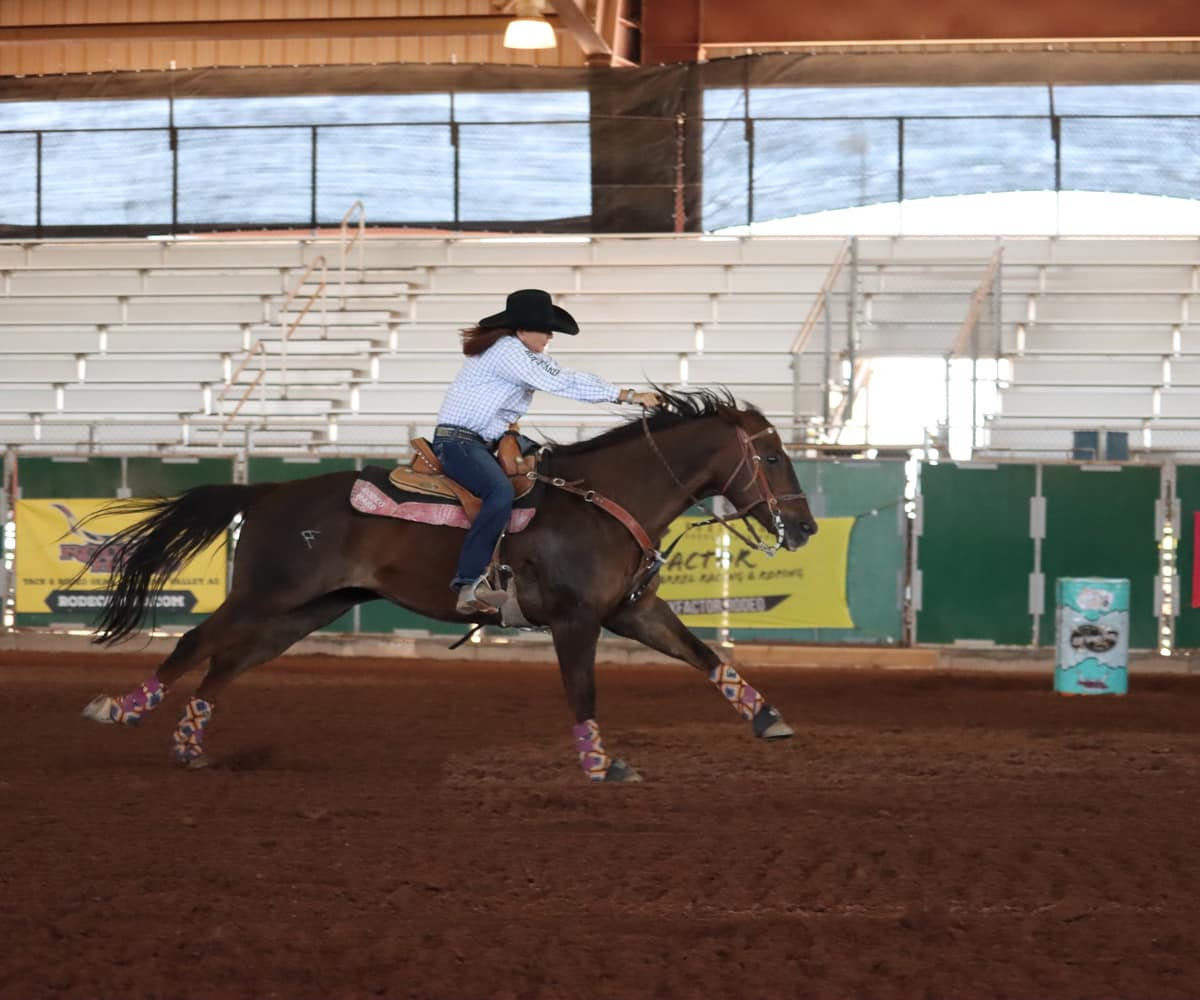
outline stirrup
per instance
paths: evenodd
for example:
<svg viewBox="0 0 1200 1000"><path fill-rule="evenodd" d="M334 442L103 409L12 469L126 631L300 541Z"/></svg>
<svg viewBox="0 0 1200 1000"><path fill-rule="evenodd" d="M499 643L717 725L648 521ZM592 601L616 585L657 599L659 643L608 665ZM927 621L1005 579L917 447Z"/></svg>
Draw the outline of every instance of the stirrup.
<svg viewBox="0 0 1200 1000"><path fill-rule="evenodd" d="M478 612L498 614L506 596L505 591L497 591L488 586L486 573L470 583L459 587L456 611L462 614L470 614Z"/></svg>

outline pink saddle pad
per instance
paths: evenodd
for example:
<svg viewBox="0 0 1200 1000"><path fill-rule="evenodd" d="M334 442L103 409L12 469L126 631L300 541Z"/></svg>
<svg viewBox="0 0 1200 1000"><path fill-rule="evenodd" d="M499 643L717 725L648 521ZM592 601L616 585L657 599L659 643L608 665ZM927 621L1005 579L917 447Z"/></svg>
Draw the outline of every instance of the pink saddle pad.
<svg viewBox="0 0 1200 1000"><path fill-rule="evenodd" d="M362 513L434 525L442 525L466 529L470 524L462 507L454 502L437 502L411 494L405 494L405 499L395 499L374 484L364 479L357 479L354 484L350 497L351 506ZM511 533L520 532L527 527L536 512L536 508L519 508L512 511L507 531Z"/></svg>

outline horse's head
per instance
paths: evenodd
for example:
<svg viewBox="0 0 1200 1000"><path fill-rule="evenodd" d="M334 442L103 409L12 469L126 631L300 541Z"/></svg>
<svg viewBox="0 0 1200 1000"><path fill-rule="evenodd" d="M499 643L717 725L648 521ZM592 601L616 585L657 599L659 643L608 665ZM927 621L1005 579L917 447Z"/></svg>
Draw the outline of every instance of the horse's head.
<svg viewBox="0 0 1200 1000"><path fill-rule="evenodd" d="M717 491L732 503L740 513L757 521L774 536L776 544L793 551L803 546L818 528L790 459L784 449L779 433L758 410L723 407L720 412L723 419L731 428L716 457L717 465L725 479Z"/></svg>
<svg viewBox="0 0 1200 1000"><path fill-rule="evenodd" d="M598 460L614 446L646 442L668 477L641 476L642 465L632 464L628 453L614 450L607 459L610 475L640 484L647 500L653 499L654 483L668 478L678 490L658 497L666 524L691 502L721 494L735 506L738 516L756 521L766 529L773 545L757 544L772 553L779 548L798 549L819 529L777 432L761 412L752 407L741 409L727 389L670 390L654 385L661 399L658 407L593 439L551 449L560 475L590 478L597 471L581 463L594 455ZM728 526L738 538L744 538L737 529ZM674 511L666 510L672 503L680 503Z"/></svg>

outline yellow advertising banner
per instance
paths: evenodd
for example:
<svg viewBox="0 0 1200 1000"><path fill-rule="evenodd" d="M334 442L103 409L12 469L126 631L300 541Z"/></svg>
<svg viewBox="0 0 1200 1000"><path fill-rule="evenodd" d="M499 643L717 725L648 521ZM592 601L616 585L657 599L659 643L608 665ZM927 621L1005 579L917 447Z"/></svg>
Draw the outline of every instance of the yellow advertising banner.
<svg viewBox="0 0 1200 1000"><path fill-rule="evenodd" d="M687 625L695 627L793 629L854 627L846 596L848 550L855 517L821 518L819 532L802 548L793 553L782 549L772 557L744 544L719 524L692 529L680 542L661 572L662 580L658 592ZM702 518L680 518L672 526L669 538Z"/></svg>
<svg viewBox="0 0 1200 1000"><path fill-rule="evenodd" d="M115 552L105 552L100 561L72 585L74 578L108 537L138 520L140 516L106 514L84 525L83 520L111 500L70 498L17 500L15 507L16 533L15 587L16 613L70 614L82 620L91 619L107 603ZM214 611L225 599L227 562L223 543L219 539L171 577L153 607L159 611L175 613L204 613Z"/></svg>

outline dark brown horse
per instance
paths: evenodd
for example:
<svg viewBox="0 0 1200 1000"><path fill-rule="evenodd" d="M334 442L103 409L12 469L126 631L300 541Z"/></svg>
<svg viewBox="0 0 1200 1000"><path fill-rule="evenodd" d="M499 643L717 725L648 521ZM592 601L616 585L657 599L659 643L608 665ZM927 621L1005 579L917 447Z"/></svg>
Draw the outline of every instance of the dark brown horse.
<svg viewBox="0 0 1200 1000"><path fill-rule="evenodd" d="M576 719L575 744L584 773L592 780L639 780L634 768L606 754L596 723L594 665L601 628L632 638L703 671L761 738L776 739L793 735L779 713L683 624L656 592L655 555L671 521L700 498L722 495L774 538L773 547L799 548L818 529L776 431L758 410L738 407L727 394L705 391L668 393L657 411L578 444L543 448L538 468L543 482L537 515L527 529L502 541L502 561L512 568L521 611L530 622L550 629L569 705ZM382 598L429 617L450 621L489 621L483 613L468 619L455 612L455 593L448 588L463 535L460 529L362 515L347 503L357 473L341 472L276 484L199 486L175 498L118 502L107 509L135 510L146 516L107 543L120 549L109 604L100 619L96 642L112 643L136 631L174 568L223 534L238 513L243 516L230 593L213 615L181 637L172 653L140 687L122 697L98 696L83 713L96 721L133 724L160 703L168 687L207 659L211 664L174 733L174 757L190 767L208 763L202 744L214 702L239 673L280 654L297 641L362 602Z"/></svg>

